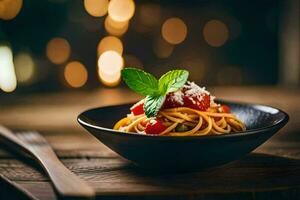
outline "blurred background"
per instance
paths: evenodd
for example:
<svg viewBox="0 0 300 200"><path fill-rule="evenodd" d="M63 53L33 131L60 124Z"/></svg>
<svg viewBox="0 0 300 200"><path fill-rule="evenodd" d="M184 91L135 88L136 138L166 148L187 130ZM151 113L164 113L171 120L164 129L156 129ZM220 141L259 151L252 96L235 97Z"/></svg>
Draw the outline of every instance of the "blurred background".
<svg viewBox="0 0 300 200"><path fill-rule="evenodd" d="M249 1L219 0L166 0L162 1L156 0L45 0L35 1L13 0L0 0L0 89L0 96L20 94L77 90L91 90L96 88L111 87L117 88L124 86L120 81L120 70L124 67L134 67L146 70L158 76L171 69L178 68L184 68L190 70L190 79L202 85L280 85L291 87L298 87L300 82L299 45L299 0L253 0Z"/></svg>

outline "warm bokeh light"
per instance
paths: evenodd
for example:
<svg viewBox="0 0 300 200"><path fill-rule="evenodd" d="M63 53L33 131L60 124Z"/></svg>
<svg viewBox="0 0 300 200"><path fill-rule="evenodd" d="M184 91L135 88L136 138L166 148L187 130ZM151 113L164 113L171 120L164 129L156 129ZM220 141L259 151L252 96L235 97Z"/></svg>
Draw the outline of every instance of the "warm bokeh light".
<svg viewBox="0 0 300 200"><path fill-rule="evenodd" d="M106 74L101 71L97 72L99 73L99 77L101 82L105 85L111 87L117 86L120 83L121 79L121 72L117 72L116 74Z"/></svg>
<svg viewBox="0 0 300 200"><path fill-rule="evenodd" d="M115 21L123 22L126 21L130 20L134 14L135 9L135 5L133 0L111 0L109 3L108 9L108 13L111 18Z"/></svg>
<svg viewBox="0 0 300 200"><path fill-rule="evenodd" d="M69 62L65 67L64 72L64 76L66 81L71 87L78 88L83 86L86 82L88 78L88 73L84 65L81 63L77 61L71 61L73 62Z"/></svg>
<svg viewBox="0 0 300 200"><path fill-rule="evenodd" d="M107 36L102 39L101 40L98 45L97 51L97 55L99 56L106 51L112 50L113 51L118 52L121 56L123 52L123 46L122 42L119 38L112 36Z"/></svg>
<svg viewBox="0 0 300 200"><path fill-rule="evenodd" d="M125 66L127 67L131 67L143 69L143 65L141 61L135 56L133 55L128 54L123 56L124 58Z"/></svg>
<svg viewBox="0 0 300 200"><path fill-rule="evenodd" d="M16 17L19 13L21 9L23 4L23 0L1 0L0 3L0 19L9 20L10 20Z"/></svg>
<svg viewBox="0 0 300 200"><path fill-rule="evenodd" d="M49 41L46 48L46 54L48 58L52 63L57 64L61 64L65 62L69 57L71 52L71 48L69 43L66 39L58 37L56 38L54 38Z"/></svg>
<svg viewBox="0 0 300 200"><path fill-rule="evenodd" d="M11 92L14 91L17 85L16 77L14 68L12 51L11 50L8 46L0 46L0 70L1 68L0 75L0 87L3 91L7 92Z"/></svg>
<svg viewBox="0 0 300 200"><path fill-rule="evenodd" d="M170 18L164 22L161 32L164 39L171 44L178 44L184 41L187 35L187 27L183 20L179 19L181 18L177 18L173 17L175 18Z"/></svg>
<svg viewBox="0 0 300 200"><path fill-rule="evenodd" d="M106 14L108 9L108 5L109 1L107 0L84 0L84 5L85 9L91 16L98 17L104 16Z"/></svg>
<svg viewBox="0 0 300 200"><path fill-rule="evenodd" d="M107 51L102 54L101 55L98 60L98 73L99 77L103 84L107 85L108 86L114 86L118 84L120 77L120 72L123 67L124 63L122 56L118 53L114 51Z"/></svg>
<svg viewBox="0 0 300 200"><path fill-rule="evenodd" d="M98 67L99 71L101 71L105 74L115 74L121 70L123 66L123 60L122 56L118 53L114 51L107 51L102 54L101 55L98 60Z"/></svg>
<svg viewBox="0 0 300 200"><path fill-rule="evenodd" d="M158 38L154 43L153 46L153 50L155 54L158 58L165 58L169 57L172 53L174 49L174 45L172 45L168 43L164 40L162 38Z"/></svg>
<svg viewBox="0 0 300 200"><path fill-rule="evenodd" d="M120 36L124 34L128 29L129 23L129 21L119 22L114 20L108 16L107 16L104 23L105 29L109 34L116 36Z"/></svg>
<svg viewBox="0 0 300 200"><path fill-rule="evenodd" d="M228 39L229 35L228 27L222 21L218 20L210 20L204 25L203 34L205 41L211 46L215 47L219 47L223 45Z"/></svg>
<svg viewBox="0 0 300 200"><path fill-rule="evenodd" d="M119 29L124 29L124 27L128 26L128 22L130 21L123 21L121 22L113 20L110 16L107 16L105 20L107 24L108 25L112 27L112 28Z"/></svg>
<svg viewBox="0 0 300 200"><path fill-rule="evenodd" d="M14 62L16 74L17 79L18 83L23 84L27 84L31 82L34 76L35 70L35 65L33 60L30 54L25 52L24 52L17 54L14 58Z"/></svg>

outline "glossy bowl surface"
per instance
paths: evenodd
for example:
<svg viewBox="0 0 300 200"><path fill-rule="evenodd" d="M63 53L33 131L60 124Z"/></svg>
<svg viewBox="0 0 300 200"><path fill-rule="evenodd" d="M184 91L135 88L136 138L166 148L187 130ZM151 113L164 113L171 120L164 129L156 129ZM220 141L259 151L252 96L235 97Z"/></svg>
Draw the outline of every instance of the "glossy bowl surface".
<svg viewBox="0 0 300 200"><path fill-rule="evenodd" d="M273 107L263 105L239 103L222 101L217 102L228 105L233 113L246 124L247 130L244 132L221 135L176 137L172 136L158 136L144 135L133 133L127 133L116 131L111 129L115 123L129 113L129 109L133 103L121 105L96 108L85 111L78 116L78 122L101 142L120 155L141 167L154 170L179 171L193 171L218 166L236 160L249 153L262 144L284 126L288 122L289 117L285 112Z"/></svg>

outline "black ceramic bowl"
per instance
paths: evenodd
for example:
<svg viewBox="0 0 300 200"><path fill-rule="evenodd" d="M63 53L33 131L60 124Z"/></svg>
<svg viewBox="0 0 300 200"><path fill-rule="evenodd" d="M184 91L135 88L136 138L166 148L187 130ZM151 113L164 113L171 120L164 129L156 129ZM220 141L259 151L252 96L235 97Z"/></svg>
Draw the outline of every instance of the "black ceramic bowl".
<svg viewBox="0 0 300 200"><path fill-rule="evenodd" d="M160 136L143 135L132 133L129 134L111 129L116 122L127 114L132 104L128 104L115 106L110 106L92 109L84 112L78 116L78 122L105 145L123 157L144 168L173 171L193 171L205 168L213 167L227 163L236 160L249 153L263 143L273 135L287 123L289 118L286 113L278 109L272 107L261 105L248 104L218 101L230 106L232 112L246 124L247 130L244 132L222 135L210 136L190 136L186 137Z"/></svg>

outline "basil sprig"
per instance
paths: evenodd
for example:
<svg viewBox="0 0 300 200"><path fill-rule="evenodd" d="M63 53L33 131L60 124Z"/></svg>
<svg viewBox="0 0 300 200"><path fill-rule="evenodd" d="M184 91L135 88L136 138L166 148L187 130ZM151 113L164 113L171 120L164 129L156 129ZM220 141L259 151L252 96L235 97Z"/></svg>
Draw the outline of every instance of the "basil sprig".
<svg viewBox="0 0 300 200"><path fill-rule="evenodd" d="M189 76L189 72L185 70L172 70L161 76L159 80L158 80L151 74L139 69L133 68L124 68L122 71L122 77L123 79L130 89L142 95L146 96L144 106L144 110L147 117L155 117L163 104L166 96L169 92L173 92L181 88L186 82Z"/></svg>

